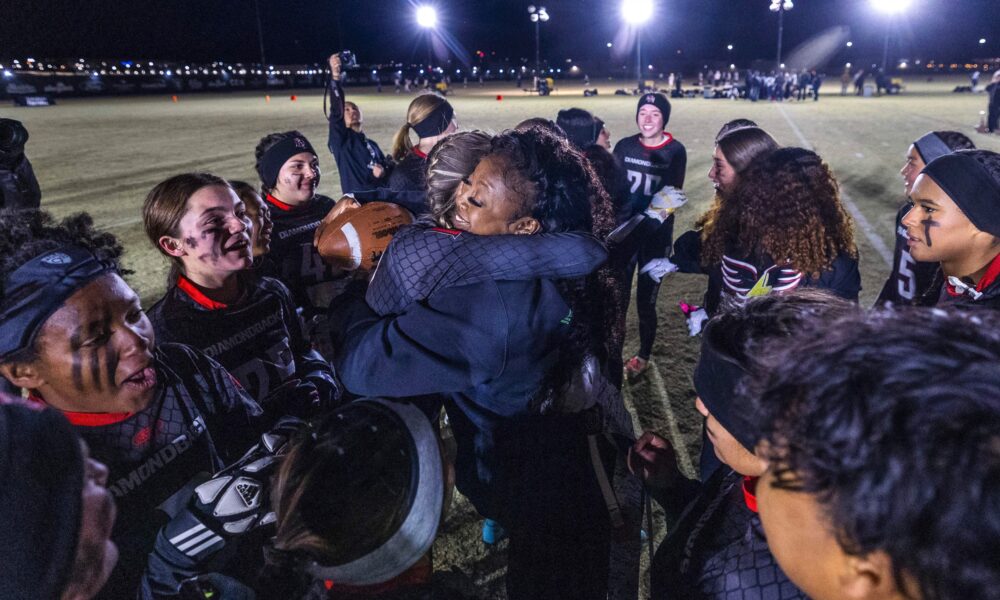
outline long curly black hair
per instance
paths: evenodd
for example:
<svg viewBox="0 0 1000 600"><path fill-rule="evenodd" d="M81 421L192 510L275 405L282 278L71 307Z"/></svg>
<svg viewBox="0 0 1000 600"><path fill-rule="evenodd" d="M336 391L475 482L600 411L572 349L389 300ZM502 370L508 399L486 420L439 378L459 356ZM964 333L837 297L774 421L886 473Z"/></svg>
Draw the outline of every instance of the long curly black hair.
<svg viewBox="0 0 1000 600"><path fill-rule="evenodd" d="M544 232L588 232L603 240L615 226L612 203L590 164L568 141L542 128L534 127L519 131L513 130L502 133L493 139L489 155L502 158L509 167L505 172L507 189L523 191L524 210L539 222ZM557 408L561 395L576 370L589 355L605 365L624 333L616 317L616 287L612 269L605 265L584 279L558 281L557 285L573 311L573 318L568 343L562 347L556 365L550 370L535 402L544 412Z"/></svg>

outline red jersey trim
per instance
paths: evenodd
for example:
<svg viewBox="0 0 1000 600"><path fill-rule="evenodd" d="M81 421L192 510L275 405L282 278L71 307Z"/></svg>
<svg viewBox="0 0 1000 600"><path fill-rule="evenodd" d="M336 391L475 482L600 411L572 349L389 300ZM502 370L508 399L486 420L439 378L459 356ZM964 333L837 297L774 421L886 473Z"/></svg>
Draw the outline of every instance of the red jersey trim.
<svg viewBox="0 0 1000 600"><path fill-rule="evenodd" d="M95 427L108 425L124 421L134 414L129 412L103 413L87 413L67 411L60 411L71 424L77 426ZM28 397L29 402L44 406L49 406L40 396L30 395Z"/></svg>
<svg viewBox="0 0 1000 600"><path fill-rule="evenodd" d="M999 276L1000 278L1000 253L993 260L982 278L977 285L977 291L982 291L987 287L996 281Z"/></svg>
<svg viewBox="0 0 1000 600"><path fill-rule="evenodd" d="M744 498L746 505L752 512L756 513L758 512L755 491L758 479L755 477L745 476L743 480L742 487Z"/></svg>
<svg viewBox="0 0 1000 600"><path fill-rule="evenodd" d="M427 159L427 154L423 152L417 147L413 147L412 152L422 159Z"/></svg>
<svg viewBox="0 0 1000 600"><path fill-rule="evenodd" d="M642 147L648 150L655 150L660 149L664 147L672 142L674 138L671 134L667 132L663 132L666 139L658 145L652 146L645 145L640 136L639 142Z"/></svg>
<svg viewBox="0 0 1000 600"><path fill-rule="evenodd" d="M268 193L265 197L266 201L267 201L280 210L285 211L290 211L294 209L294 207L281 201L272 195Z"/></svg>
<svg viewBox="0 0 1000 600"><path fill-rule="evenodd" d="M430 230L436 232L446 234L453 236L459 236L462 232L461 230L451 229L440 227L435 227Z"/></svg>
<svg viewBox="0 0 1000 600"><path fill-rule="evenodd" d="M1000 253L991 262L984 275L977 284L976 291L981 292L987 287L995 282L1000 276ZM946 280L945 285L945 289L948 295L952 297L960 297L962 294L956 291L954 287Z"/></svg>
<svg viewBox="0 0 1000 600"><path fill-rule="evenodd" d="M195 285L182 275L179 275L177 281L177 288L186 294L198 304L204 308L211 310L226 309L229 305L212 300L202 293Z"/></svg>

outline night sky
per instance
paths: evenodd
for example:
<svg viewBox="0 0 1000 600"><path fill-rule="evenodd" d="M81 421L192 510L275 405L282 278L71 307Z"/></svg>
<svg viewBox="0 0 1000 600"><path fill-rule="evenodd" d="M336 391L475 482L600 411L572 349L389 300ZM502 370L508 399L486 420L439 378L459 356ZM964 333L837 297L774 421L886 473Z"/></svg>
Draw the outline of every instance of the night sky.
<svg viewBox="0 0 1000 600"><path fill-rule="evenodd" d="M153 59L188 61L255 61L259 58L253 0L158 0L143 2L116 0L0 0L0 58L24 57ZM353 49L361 62L422 61L427 57L426 41L414 23L411 0L259 0L263 15L266 56L271 64L318 62L335 49ZM656 15L642 34L644 59L664 70L696 60L733 62L744 65L755 59L774 60L778 18L768 10L769 0L658 0ZM918 0L897 23L893 56L915 60L958 61L1000 55L1000 0ZM465 60L478 49L501 58L534 60L534 25L529 22L525 0L433 0L441 16L440 27ZM616 40L622 28L618 0L550 0L544 3L552 19L542 26L542 56L554 64L569 59L592 69L608 69L634 61L633 55L613 56L605 43ZM831 57L831 62L875 60L881 55L886 17L872 11L868 0L797 0L785 20L786 51L834 26L848 26L854 46Z"/></svg>

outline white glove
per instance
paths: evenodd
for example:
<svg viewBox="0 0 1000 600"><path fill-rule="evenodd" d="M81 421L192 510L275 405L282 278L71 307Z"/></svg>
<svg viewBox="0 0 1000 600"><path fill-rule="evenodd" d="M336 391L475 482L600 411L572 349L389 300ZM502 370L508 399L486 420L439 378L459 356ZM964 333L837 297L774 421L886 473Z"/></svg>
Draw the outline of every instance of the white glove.
<svg viewBox="0 0 1000 600"><path fill-rule="evenodd" d="M710 318L704 308L698 308L687 315L687 323L689 331L689 336L693 337L700 334L705 324Z"/></svg>
<svg viewBox="0 0 1000 600"><path fill-rule="evenodd" d="M661 258L657 259L653 259L646 263L640 270L640 274L648 274L655 282L659 283L664 275L678 271L678 267L666 258Z"/></svg>
<svg viewBox="0 0 1000 600"><path fill-rule="evenodd" d="M665 186L654 195L645 214L662 222L666 220L676 209L686 204L688 200L686 194L681 190L672 186Z"/></svg>

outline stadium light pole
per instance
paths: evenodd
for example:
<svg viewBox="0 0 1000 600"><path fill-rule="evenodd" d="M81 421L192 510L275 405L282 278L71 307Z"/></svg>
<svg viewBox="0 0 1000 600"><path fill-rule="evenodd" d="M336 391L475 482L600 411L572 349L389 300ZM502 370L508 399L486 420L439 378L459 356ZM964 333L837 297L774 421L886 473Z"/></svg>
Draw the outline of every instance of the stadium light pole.
<svg viewBox="0 0 1000 600"><path fill-rule="evenodd" d="M872 7L887 16L884 41L884 46L882 62L882 69L887 74L889 70L888 56L889 52L889 43L893 16L898 15L906 11L911 4L911 0L871 0Z"/></svg>
<svg viewBox="0 0 1000 600"><path fill-rule="evenodd" d="M540 24L549 20L549 14L544 6L536 7L533 5L528 5L529 20L535 24L535 60L535 71L536 75L540 75Z"/></svg>
<svg viewBox="0 0 1000 600"><path fill-rule="evenodd" d="M254 3L256 18L258 39L259 43L260 57L262 69L267 64L265 56L264 43L263 39L261 15L260 11L259 0L254 0Z"/></svg>
<svg viewBox="0 0 1000 600"><path fill-rule="evenodd" d="M654 8L652 0L623 0L621 7L622 16L626 23L635 29L636 35L636 47L637 81L638 90L642 91L643 85L643 75L641 55L641 28L652 16Z"/></svg>
<svg viewBox="0 0 1000 600"><path fill-rule="evenodd" d="M779 17L779 26L777 46L777 55L776 64L780 70L782 63L783 25L783 16L785 12L791 10L794 6L792 0L772 0L769 9L772 12L777 12Z"/></svg>
<svg viewBox="0 0 1000 600"><path fill-rule="evenodd" d="M435 7L428 5L421 5L416 8L415 15L416 21L418 25L427 31L428 38L427 42L428 54L428 81L430 80L433 67L431 30L435 28L437 24L437 13Z"/></svg>

